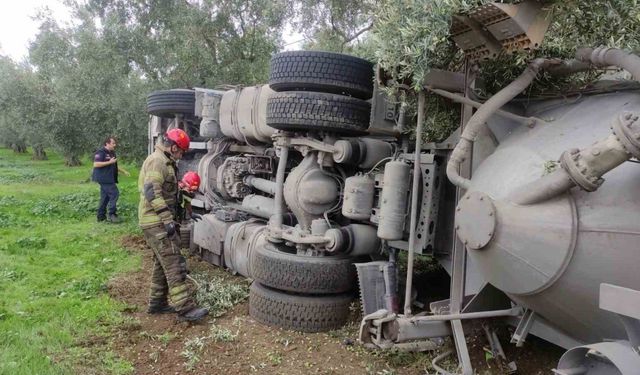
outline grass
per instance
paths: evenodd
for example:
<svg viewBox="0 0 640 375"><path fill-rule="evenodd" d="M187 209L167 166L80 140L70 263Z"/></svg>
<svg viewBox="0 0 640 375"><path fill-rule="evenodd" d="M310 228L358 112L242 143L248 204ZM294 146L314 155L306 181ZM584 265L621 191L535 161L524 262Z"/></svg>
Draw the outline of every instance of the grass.
<svg viewBox="0 0 640 375"><path fill-rule="evenodd" d="M31 161L29 154L18 155L7 149L0 149L0 374L63 374L86 373L83 369L90 369L91 373L128 374L134 372L131 364L117 357L99 338L108 335L109 328L123 324L125 319L121 313L126 306L109 298L106 292L106 282L116 274L140 267L140 259L121 247L118 237L138 231L135 218L137 197L135 172L131 177L122 177L120 184L119 214L126 222L119 225L96 223L95 212L99 195L98 185L90 181L91 166L88 161L82 167L65 168L63 159L50 152L48 161ZM81 343L95 341L104 347L94 345L89 349Z"/></svg>

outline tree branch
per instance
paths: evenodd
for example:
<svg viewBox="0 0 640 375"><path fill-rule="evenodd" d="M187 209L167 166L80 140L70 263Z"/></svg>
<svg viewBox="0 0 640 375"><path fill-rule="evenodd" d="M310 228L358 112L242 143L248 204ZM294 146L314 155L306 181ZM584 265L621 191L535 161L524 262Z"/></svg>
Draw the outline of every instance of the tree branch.
<svg viewBox="0 0 640 375"><path fill-rule="evenodd" d="M335 23L334 15L333 14L333 6L330 10L330 23L332 27L332 30L338 34L343 40L347 41L342 44L346 44L347 42L348 37L345 32L339 29Z"/></svg>
<svg viewBox="0 0 640 375"><path fill-rule="evenodd" d="M373 20L369 25L358 31L354 34L348 39L343 42L343 45L348 43L359 37L360 35L369 30L373 27Z"/></svg>

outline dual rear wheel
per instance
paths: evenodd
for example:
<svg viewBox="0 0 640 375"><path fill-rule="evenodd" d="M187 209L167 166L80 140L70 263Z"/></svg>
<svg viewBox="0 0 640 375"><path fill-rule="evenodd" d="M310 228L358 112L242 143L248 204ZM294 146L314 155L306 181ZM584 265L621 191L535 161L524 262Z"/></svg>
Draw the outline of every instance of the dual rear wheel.
<svg viewBox="0 0 640 375"><path fill-rule="evenodd" d="M351 258L343 256L312 256L298 255L290 251L286 246L268 243L257 248L252 259L253 276L255 280L250 290L250 316L264 324L305 332L320 332L339 328L347 322L350 311L349 307L353 299L353 290L356 285L356 271Z"/></svg>
<svg viewBox="0 0 640 375"><path fill-rule="evenodd" d="M368 61L352 56L335 53L312 51L291 51L276 54L271 61L269 86L276 92L267 102L267 125L280 130L305 132L310 131L321 131L353 136L365 134L369 124L371 105L366 100L371 98L373 89L373 64Z"/></svg>

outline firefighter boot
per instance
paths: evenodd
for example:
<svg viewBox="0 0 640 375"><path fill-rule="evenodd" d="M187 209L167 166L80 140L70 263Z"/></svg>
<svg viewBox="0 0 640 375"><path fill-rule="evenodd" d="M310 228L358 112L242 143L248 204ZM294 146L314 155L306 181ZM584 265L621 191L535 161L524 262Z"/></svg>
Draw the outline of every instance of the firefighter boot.
<svg viewBox="0 0 640 375"><path fill-rule="evenodd" d="M178 315L178 320L180 321L184 321L191 322L198 321L207 316L209 312L209 310L205 308L196 307L194 308L189 310L185 312Z"/></svg>
<svg viewBox="0 0 640 375"><path fill-rule="evenodd" d="M166 303L162 304L156 304L150 303L147 310L147 314L165 314L172 313L176 312L174 308Z"/></svg>

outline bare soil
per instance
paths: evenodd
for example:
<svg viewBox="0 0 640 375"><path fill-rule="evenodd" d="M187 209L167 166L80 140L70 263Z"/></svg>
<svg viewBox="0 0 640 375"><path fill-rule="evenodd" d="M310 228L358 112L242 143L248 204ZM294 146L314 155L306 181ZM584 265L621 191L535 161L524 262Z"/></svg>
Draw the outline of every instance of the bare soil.
<svg viewBox="0 0 640 375"><path fill-rule="evenodd" d="M430 363L432 358L439 353L410 353L370 351L357 344L358 313L354 314L353 322L341 330L326 333L308 334L288 331L262 325L253 320L248 314L248 301L239 304L220 318L210 318L203 323L195 324L177 322L174 314L160 315L145 314L151 265L150 251L141 237L130 236L123 238L123 245L132 251L140 252L143 257L141 270L120 276L109 283L109 294L129 306L124 313L130 316L131 323L118 328L111 338L111 346L116 353L134 365L136 374L142 375L161 374L223 374L227 375L256 373L263 374L417 374L434 373ZM504 328L499 331L509 361L516 361L520 374L547 374L554 366L562 353L561 349L540 340L531 339L524 348L518 348L508 343L508 331ZM469 331L469 345L475 370L479 374L499 374L506 373L498 362L486 358L483 348L488 346L480 327L470 326ZM195 259L189 259L189 268L221 276L235 278L222 270ZM216 342L211 336L211 325L228 330L237 336L231 342ZM184 352L188 344L201 337L202 346L195 351L197 358ZM449 365L453 367L453 360L448 360Z"/></svg>

